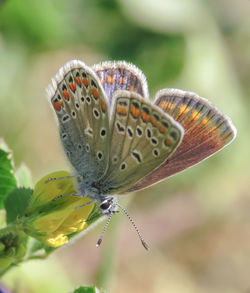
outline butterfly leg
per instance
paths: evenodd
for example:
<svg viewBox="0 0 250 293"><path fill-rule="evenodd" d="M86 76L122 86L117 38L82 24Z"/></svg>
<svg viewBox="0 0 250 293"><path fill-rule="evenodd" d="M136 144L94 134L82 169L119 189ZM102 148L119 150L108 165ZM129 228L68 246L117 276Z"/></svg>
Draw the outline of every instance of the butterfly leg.
<svg viewBox="0 0 250 293"><path fill-rule="evenodd" d="M68 175L70 176L58 177L50 178L46 180L45 179L45 183L47 183L51 181L59 180L72 178L80 176L78 175Z"/></svg>
<svg viewBox="0 0 250 293"><path fill-rule="evenodd" d="M85 197L85 195L81 194L77 194L74 193L70 194L62 194L54 198L53 201L57 200L57 199L68 196L81 197Z"/></svg>
<svg viewBox="0 0 250 293"><path fill-rule="evenodd" d="M93 203L97 202L97 200L93 200L89 202L88 202L83 205L76 207L75 210L79 210L78 209L86 206Z"/></svg>

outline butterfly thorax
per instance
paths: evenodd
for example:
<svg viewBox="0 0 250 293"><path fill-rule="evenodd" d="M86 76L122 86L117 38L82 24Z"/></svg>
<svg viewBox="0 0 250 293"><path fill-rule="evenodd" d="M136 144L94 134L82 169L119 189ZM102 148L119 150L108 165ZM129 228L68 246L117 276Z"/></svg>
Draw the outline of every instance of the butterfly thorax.
<svg viewBox="0 0 250 293"><path fill-rule="evenodd" d="M78 175L77 180L77 189L80 193L82 196L86 196L99 203L100 204L100 208L103 213L108 213L113 212L114 208L110 207L115 206L116 200L114 196L108 196L103 194L102 189L98 182L99 181L88 181L84 180L84 178Z"/></svg>
<svg viewBox="0 0 250 293"><path fill-rule="evenodd" d="M101 201L105 199L105 197L98 188L97 189L93 183L93 182L83 180L83 178L79 176L77 182L77 188L81 195L83 196L87 196L92 199L96 199L97 201Z"/></svg>

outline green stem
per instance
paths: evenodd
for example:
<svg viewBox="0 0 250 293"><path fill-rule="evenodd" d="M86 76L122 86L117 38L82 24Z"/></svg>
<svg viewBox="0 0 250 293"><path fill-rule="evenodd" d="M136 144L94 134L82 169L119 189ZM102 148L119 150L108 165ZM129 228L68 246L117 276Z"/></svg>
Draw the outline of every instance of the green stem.
<svg viewBox="0 0 250 293"><path fill-rule="evenodd" d="M105 235L103 241L104 242L100 245L103 246L97 249L102 249L100 264L96 273L95 283L98 287L107 289L109 286L110 280L113 274L115 263L116 247L117 231L118 233L119 224L120 220L118 215L114 215L108 228L110 230L105 233Z"/></svg>
<svg viewBox="0 0 250 293"><path fill-rule="evenodd" d="M103 249L101 256L100 264L98 269L96 273L95 284L99 287L108 289L110 281L111 278L115 269L116 258L116 247L117 249L116 241L117 241L120 224L124 217L123 213L118 214L120 215L114 215L111 221L105 236L104 237L102 245L103 247L98 249ZM133 193L126 200L126 201L125 205L123 202L123 206L129 206L129 204L133 197Z"/></svg>

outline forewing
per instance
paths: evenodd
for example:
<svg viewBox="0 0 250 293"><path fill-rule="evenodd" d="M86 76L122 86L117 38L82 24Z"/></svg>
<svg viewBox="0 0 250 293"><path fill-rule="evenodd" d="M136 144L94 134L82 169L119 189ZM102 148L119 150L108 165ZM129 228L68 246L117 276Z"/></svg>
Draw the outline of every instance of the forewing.
<svg viewBox="0 0 250 293"><path fill-rule="evenodd" d="M210 156L232 142L236 135L236 129L229 118L224 115L216 108L205 99L198 96L197 94L174 89L166 89L158 92L154 104L159 107L171 116L182 125L185 130L185 134L181 143L172 156L162 165L144 178L128 191L129 192L145 188L196 164Z"/></svg>
<svg viewBox="0 0 250 293"><path fill-rule="evenodd" d="M107 98L98 78L93 70L87 66L82 62L77 60L73 60L64 65L53 80L51 85L48 89L48 94L58 119L59 124L60 138L67 156L69 160L78 173L84 176L84 178L91 180L98 178L104 174L108 164L109 148L109 120L108 113Z"/></svg>
<svg viewBox="0 0 250 293"><path fill-rule="evenodd" d="M96 72L107 95L109 101L109 105L112 106L113 102L113 98L115 91L120 90L125 90L137 93L143 97L148 99L148 89L146 79L144 75L135 65L128 63L124 61L107 61L93 66L94 71Z"/></svg>
<svg viewBox="0 0 250 293"><path fill-rule="evenodd" d="M111 128L111 136L109 166L106 174L98 183L104 194L109 194L120 193L130 188L143 177L150 173L164 162L174 151L180 142L183 136L183 130L180 124L175 121L167 114L137 94L126 91L119 91L115 93L115 102L112 115Z"/></svg>

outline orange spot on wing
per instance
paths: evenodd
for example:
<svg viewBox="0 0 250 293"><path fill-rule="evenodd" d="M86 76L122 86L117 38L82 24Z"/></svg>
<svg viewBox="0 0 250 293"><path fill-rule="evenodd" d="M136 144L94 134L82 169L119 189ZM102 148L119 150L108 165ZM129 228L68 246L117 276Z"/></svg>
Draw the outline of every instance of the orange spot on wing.
<svg viewBox="0 0 250 293"><path fill-rule="evenodd" d="M122 77L119 78L119 83L121 84L125 84L125 79Z"/></svg>
<svg viewBox="0 0 250 293"><path fill-rule="evenodd" d="M188 112L190 111L190 107L188 107L184 104L183 104L179 107L179 111L176 113L175 113L174 117L177 121L181 122L186 117Z"/></svg>
<svg viewBox="0 0 250 293"><path fill-rule="evenodd" d="M101 101L101 108L103 113L107 112L106 111L106 105L104 101L102 99Z"/></svg>
<svg viewBox="0 0 250 293"><path fill-rule="evenodd" d="M193 110L192 114L190 116L191 120L195 120L196 121L200 118L201 114L201 112L200 114L197 110Z"/></svg>
<svg viewBox="0 0 250 293"><path fill-rule="evenodd" d="M149 119L149 115L144 111L142 111L141 114L142 119L144 122L148 122Z"/></svg>
<svg viewBox="0 0 250 293"><path fill-rule="evenodd" d="M138 118L139 114L139 108L136 108L136 107L132 105L130 109L130 112L134 118Z"/></svg>
<svg viewBox="0 0 250 293"><path fill-rule="evenodd" d="M180 107L179 112L181 115L185 115L189 112L190 108L188 107L184 104L183 103Z"/></svg>
<svg viewBox="0 0 250 293"><path fill-rule="evenodd" d="M75 93L76 88L75 84L73 82L69 84L69 86L73 93L74 91Z"/></svg>
<svg viewBox="0 0 250 293"><path fill-rule="evenodd" d="M134 92L135 90L134 86L130 86L129 91Z"/></svg>
<svg viewBox="0 0 250 293"><path fill-rule="evenodd" d="M172 109L176 104L165 101L162 101L159 106L164 110L168 110L168 111Z"/></svg>
<svg viewBox="0 0 250 293"><path fill-rule="evenodd" d="M161 107L164 111L167 107L167 103L168 104L166 101L162 101L159 106L160 106L160 109Z"/></svg>
<svg viewBox="0 0 250 293"><path fill-rule="evenodd" d="M155 127L157 127L157 122L155 118L153 117L151 117L151 124Z"/></svg>
<svg viewBox="0 0 250 293"><path fill-rule="evenodd" d="M77 84L78 84L79 87L81 87L81 79L78 77L75 78Z"/></svg>
<svg viewBox="0 0 250 293"><path fill-rule="evenodd" d="M113 77L109 75L108 77L107 75L107 82L111 84L114 82L114 78Z"/></svg>
<svg viewBox="0 0 250 293"><path fill-rule="evenodd" d="M83 78L83 82L86 88L89 84L89 82L87 78L85 78L87 77Z"/></svg>
<svg viewBox="0 0 250 293"><path fill-rule="evenodd" d="M202 126L203 125L210 124L210 120L206 117L204 117L201 121Z"/></svg>
<svg viewBox="0 0 250 293"><path fill-rule="evenodd" d="M126 116L127 114L127 108L121 106L117 106L117 113L121 115Z"/></svg>
<svg viewBox="0 0 250 293"><path fill-rule="evenodd" d="M168 110L172 110L176 105L176 103L168 103L167 108Z"/></svg>
<svg viewBox="0 0 250 293"><path fill-rule="evenodd" d="M61 102L57 102L53 103L53 106L56 111L60 110L63 105L64 107L64 105L63 101L59 101Z"/></svg>
<svg viewBox="0 0 250 293"><path fill-rule="evenodd" d="M159 128L159 130L161 133L165 133L166 131L165 127L161 125Z"/></svg>
<svg viewBox="0 0 250 293"><path fill-rule="evenodd" d="M216 125L213 125L213 126L209 128L209 132L211 133L212 132L217 133L218 131L218 129Z"/></svg>
<svg viewBox="0 0 250 293"><path fill-rule="evenodd" d="M98 90L94 87L92 89L92 93L95 99L97 99L99 96Z"/></svg>
<svg viewBox="0 0 250 293"><path fill-rule="evenodd" d="M64 89L63 94L65 98L65 99L69 101L70 99L70 95L68 91L66 89L65 91Z"/></svg>
<svg viewBox="0 0 250 293"><path fill-rule="evenodd" d="M170 146L174 143L170 140L172 139L166 138L165 141L165 145Z"/></svg>

